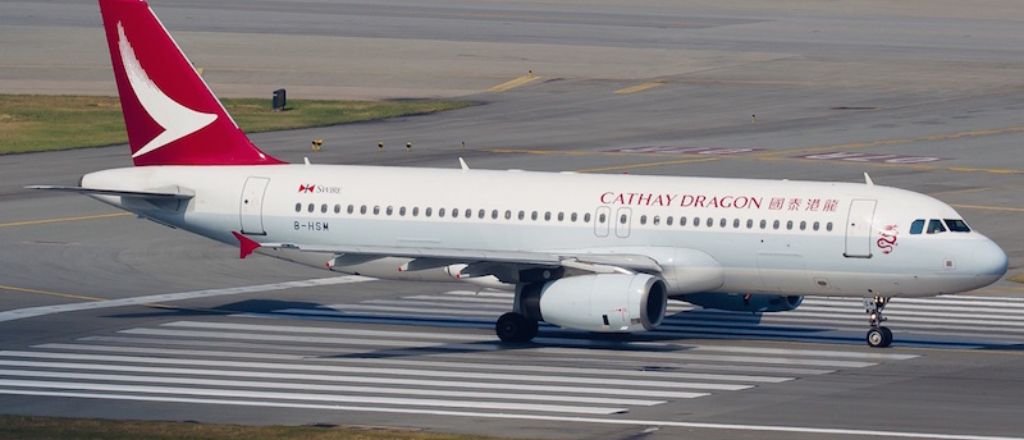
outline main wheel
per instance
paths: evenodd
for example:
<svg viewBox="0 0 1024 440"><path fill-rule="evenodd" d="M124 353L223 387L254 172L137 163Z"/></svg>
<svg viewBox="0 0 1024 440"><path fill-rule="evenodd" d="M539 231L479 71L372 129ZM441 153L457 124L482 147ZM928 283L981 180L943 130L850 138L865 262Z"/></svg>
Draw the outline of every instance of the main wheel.
<svg viewBox="0 0 1024 440"><path fill-rule="evenodd" d="M521 314L513 312L508 312L499 317L496 324L496 333L500 340L504 342L519 343L531 341L537 335L538 329L538 323L528 319Z"/></svg>
<svg viewBox="0 0 1024 440"><path fill-rule="evenodd" d="M892 344L893 334L887 327L876 327L878 328L873 328L868 331L866 337L866 341L870 347L883 348L888 347Z"/></svg>

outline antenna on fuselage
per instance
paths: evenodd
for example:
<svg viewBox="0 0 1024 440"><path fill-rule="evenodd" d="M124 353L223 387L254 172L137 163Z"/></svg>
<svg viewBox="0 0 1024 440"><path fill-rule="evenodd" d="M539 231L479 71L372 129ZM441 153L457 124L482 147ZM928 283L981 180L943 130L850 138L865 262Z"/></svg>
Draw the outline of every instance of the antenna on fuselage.
<svg viewBox="0 0 1024 440"><path fill-rule="evenodd" d="M868 173L866 172L864 172L865 184L869 186L874 186L874 183L872 179Z"/></svg>
<svg viewBox="0 0 1024 440"><path fill-rule="evenodd" d="M468 165L461 156L458 158L460 165L462 171L467 171L470 169Z"/></svg>

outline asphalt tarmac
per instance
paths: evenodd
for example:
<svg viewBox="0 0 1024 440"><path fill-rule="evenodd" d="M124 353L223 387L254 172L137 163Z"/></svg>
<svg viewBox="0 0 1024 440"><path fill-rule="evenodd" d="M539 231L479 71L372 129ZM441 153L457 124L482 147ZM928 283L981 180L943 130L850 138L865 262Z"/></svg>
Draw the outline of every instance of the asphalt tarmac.
<svg viewBox="0 0 1024 440"><path fill-rule="evenodd" d="M126 146L0 157L0 413L246 423L377 425L541 438L970 438L1022 435L1024 288L1007 280L970 295L894 302L887 310L898 340L890 350L869 350L861 340L867 324L857 300L809 299L796 311L762 316L708 312L674 304L665 326L654 333L620 340L545 328L534 345L497 345L492 320L510 305L507 295L448 285L384 282L331 274L258 256L240 262L235 249L125 215L84 197L32 193L20 189L29 184L73 184L84 172L129 165ZM1012 275L1024 264L1021 140L1024 133L1024 10L1014 2L987 2L984 7L958 2L741 2L600 2L486 3L461 1L341 3L273 0L208 2L153 1L154 8L219 93L260 97L281 86L293 97L465 97L481 105L447 113L378 122L253 135L265 151L290 161L455 168L461 156L474 168L860 181L868 171L876 183L928 193L955 206L973 227L996 240L1009 254ZM0 91L7 93L114 93L95 4L90 1L0 3ZM327 140L321 153L308 151L313 137Z"/></svg>

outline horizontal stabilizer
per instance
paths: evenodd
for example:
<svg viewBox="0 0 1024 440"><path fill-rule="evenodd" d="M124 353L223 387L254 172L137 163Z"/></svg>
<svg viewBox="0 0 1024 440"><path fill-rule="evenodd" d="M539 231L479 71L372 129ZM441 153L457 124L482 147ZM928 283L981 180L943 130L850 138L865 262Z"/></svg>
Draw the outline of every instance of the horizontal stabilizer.
<svg viewBox="0 0 1024 440"><path fill-rule="evenodd" d="M183 200L192 198L195 195L193 191L183 188L177 186L152 190L140 191L133 191L110 189L88 188L73 186L45 185L34 185L24 187L27 189L70 192L91 195L104 195L150 199L174 199Z"/></svg>

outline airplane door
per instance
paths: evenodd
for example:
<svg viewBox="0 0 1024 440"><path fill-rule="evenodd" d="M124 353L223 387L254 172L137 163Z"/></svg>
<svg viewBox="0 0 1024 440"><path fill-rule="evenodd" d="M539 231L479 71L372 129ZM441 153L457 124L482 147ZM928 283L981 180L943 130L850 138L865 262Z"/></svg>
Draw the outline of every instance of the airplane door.
<svg viewBox="0 0 1024 440"><path fill-rule="evenodd" d="M602 206L597 208L595 212L594 225L594 232L597 237L608 237L610 232L611 213L610 208L606 206Z"/></svg>
<svg viewBox="0 0 1024 440"><path fill-rule="evenodd" d="M618 208L615 220L616 225L616 235L620 238L626 238L630 236L631 218L631 208Z"/></svg>
<svg viewBox="0 0 1024 440"><path fill-rule="evenodd" d="M269 183L269 179L261 177L249 177L244 184L240 202L240 209L241 231L244 234L257 235L266 235L263 225L262 214L263 201L266 189Z"/></svg>
<svg viewBox="0 0 1024 440"><path fill-rule="evenodd" d="M855 258L871 258L871 249L870 245L873 219L876 205L876 200L853 200L850 206L846 227L846 239L844 256Z"/></svg>

